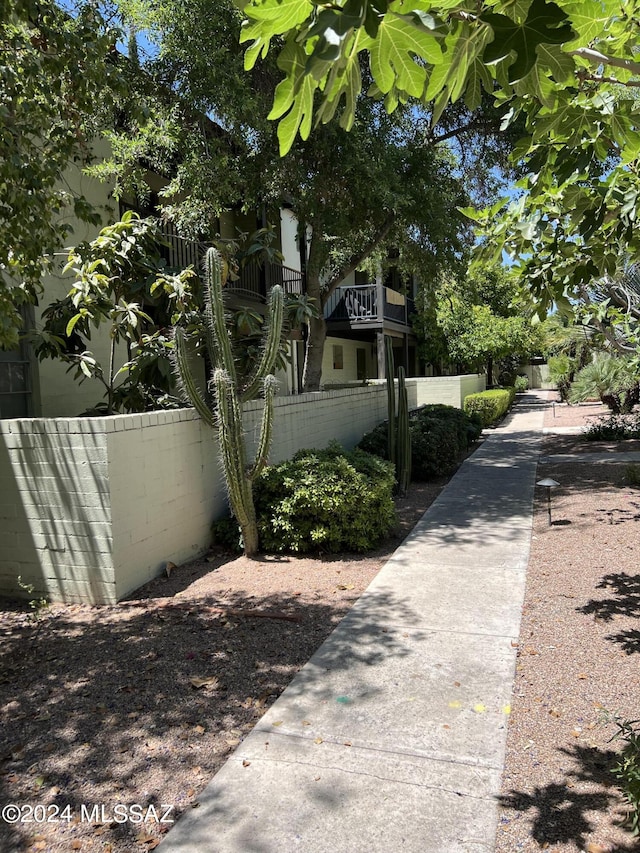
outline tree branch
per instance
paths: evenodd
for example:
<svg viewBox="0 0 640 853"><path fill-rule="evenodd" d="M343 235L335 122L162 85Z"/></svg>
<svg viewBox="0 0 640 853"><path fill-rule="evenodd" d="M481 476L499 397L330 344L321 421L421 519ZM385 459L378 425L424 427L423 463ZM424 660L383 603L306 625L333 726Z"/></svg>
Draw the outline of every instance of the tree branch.
<svg viewBox="0 0 640 853"><path fill-rule="evenodd" d="M629 88L640 88L640 80L632 80L625 82L614 77L596 74L583 70L577 73L577 75L580 80L586 81L586 80L598 83L607 83L619 85Z"/></svg>
<svg viewBox="0 0 640 853"><path fill-rule="evenodd" d="M579 48L572 51L567 51L568 55L578 56L585 59L595 65L604 65L622 68L640 76L640 63L627 59L609 56L591 48Z"/></svg>
<svg viewBox="0 0 640 853"><path fill-rule="evenodd" d="M388 234L395 223L397 215L396 211L389 211L385 219L368 242L357 252L352 255L339 269L328 282L323 285L323 304L340 283L352 272L356 270L361 263L368 257Z"/></svg>

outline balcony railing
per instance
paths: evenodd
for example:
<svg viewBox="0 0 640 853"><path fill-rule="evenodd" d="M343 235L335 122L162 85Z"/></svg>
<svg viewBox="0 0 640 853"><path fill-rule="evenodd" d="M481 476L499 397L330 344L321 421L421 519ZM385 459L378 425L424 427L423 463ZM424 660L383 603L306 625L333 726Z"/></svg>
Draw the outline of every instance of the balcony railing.
<svg viewBox="0 0 640 853"><path fill-rule="evenodd" d="M239 271L237 280L227 282L225 289L251 299L264 301L271 288L277 284L282 286L286 295L295 295L304 293L304 277L301 272L276 263L266 262L261 265L250 263ZM162 223L163 244L160 248L162 256L170 268L183 269L191 265L198 274L202 271L205 253L211 244L185 239L177 234L170 223Z"/></svg>
<svg viewBox="0 0 640 853"><path fill-rule="evenodd" d="M382 306L378 297L379 290L376 284L366 285L354 285L338 287L330 297L325 309L325 318L329 321L337 321L348 322L352 325L382 324L385 319L408 327L411 323L410 316L415 310L414 303L412 299L386 287L382 288Z"/></svg>

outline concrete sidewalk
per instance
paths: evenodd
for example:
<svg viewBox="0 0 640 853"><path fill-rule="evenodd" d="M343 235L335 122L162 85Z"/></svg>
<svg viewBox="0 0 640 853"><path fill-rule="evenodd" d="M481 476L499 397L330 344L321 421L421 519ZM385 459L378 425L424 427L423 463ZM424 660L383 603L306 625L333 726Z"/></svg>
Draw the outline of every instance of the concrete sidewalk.
<svg viewBox="0 0 640 853"><path fill-rule="evenodd" d="M391 853L485 853L494 850L500 782L531 533L532 505L546 393L528 392L501 428L492 431L476 453L468 459L348 614L221 769L200 797L200 806L180 819L159 848L165 853Z"/></svg>

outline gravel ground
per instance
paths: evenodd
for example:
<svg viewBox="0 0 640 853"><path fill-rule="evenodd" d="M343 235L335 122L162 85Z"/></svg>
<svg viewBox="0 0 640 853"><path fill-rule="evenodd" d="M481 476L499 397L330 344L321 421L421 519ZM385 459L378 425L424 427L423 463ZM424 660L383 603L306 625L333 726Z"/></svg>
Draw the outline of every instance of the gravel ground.
<svg viewBox="0 0 640 853"><path fill-rule="evenodd" d="M548 435L544 441L542 456L572 452L579 454L575 463L539 465L538 476L555 478L560 484L552 496L552 526L548 524L546 498L539 494L535 509L532 546L519 645L517 670L509 729L496 853L546 850L552 853L620 853L640 850L640 845L621 827L627 812L610 770L620 745L609 741L616 728L605 718L615 712L632 721L640 718L640 579L637 548L640 517L640 489L629 482L628 463L593 464L588 453L640 450L639 442L587 443L576 437ZM602 413L600 406L589 404L578 406L557 406L545 414L545 428L577 426Z"/></svg>
<svg viewBox="0 0 640 853"><path fill-rule="evenodd" d="M398 506L401 524L397 537L373 555L326 559L262 557L254 561L217 554L180 568L139 590L131 600L112 607L50 607L36 623L28 607L6 604L0 612L0 803L16 803L25 822L11 826L0 821L0 853L36 852L134 853L154 849L171 825L153 819L165 815L170 821L197 804L199 792L345 613L443 487L438 483L416 486ZM605 711L640 717L640 577L635 554L640 507L640 491L626 482L626 464L595 465L586 461L540 466L540 476L552 476L562 484L553 496L553 526L548 526L544 501L537 504L503 788L501 817L496 853L547 850L559 853L625 853L640 849L619 825L625 809L611 776L613 726L601 722ZM573 426L599 414L597 405L559 406L547 413L547 427ZM617 449L614 445L584 445L572 436L548 436L543 454ZM140 824L132 804L140 804L149 820ZM640 449L636 441L619 446L622 450ZM116 804L124 806L113 822Z"/></svg>
<svg viewBox="0 0 640 853"><path fill-rule="evenodd" d="M328 558L260 557L254 561L213 552L207 559L181 567L138 590L132 599L113 607L57 606L49 608L36 623L28 606L0 605L0 804L16 804L23 822L11 826L0 819L0 853L69 853L137 853L154 849L172 824L157 822L170 806L167 818L174 821L184 810L197 806L199 793L356 600L444 486L444 482L413 485L407 497L397 501L399 532L374 554ZM137 824L139 815L150 819Z"/></svg>

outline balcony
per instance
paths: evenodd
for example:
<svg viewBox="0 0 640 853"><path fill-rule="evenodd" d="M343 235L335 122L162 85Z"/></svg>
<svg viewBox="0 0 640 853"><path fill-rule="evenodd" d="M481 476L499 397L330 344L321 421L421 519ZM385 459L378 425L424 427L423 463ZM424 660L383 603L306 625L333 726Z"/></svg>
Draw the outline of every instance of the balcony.
<svg viewBox="0 0 640 853"><path fill-rule="evenodd" d="M226 282L225 290L241 297L264 302L270 289L277 284L283 287L285 295L297 295L305 292L304 277L301 272L275 263L268 262L261 265L252 262L238 271L238 280ZM168 267L174 269L183 269L191 265L197 273L201 273L205 253L211 244L189 240L178 235L170 223L163 223L162 228L163 243L160 247L160 252Z"/></svg>
<svg viewBox="0 0 640 853"><path fill-rule="evenodd" d="M414 300L396 291L386 287L379 288L375 283L364 285L339 286L330 297L325 308L325 318L330 323L341 324L350 328L373 327L382 328L386 322L406 327L411 326L411 315L415 312ZM381 291L382 299L378 298Z"/></svg>

